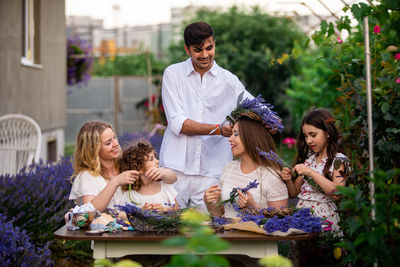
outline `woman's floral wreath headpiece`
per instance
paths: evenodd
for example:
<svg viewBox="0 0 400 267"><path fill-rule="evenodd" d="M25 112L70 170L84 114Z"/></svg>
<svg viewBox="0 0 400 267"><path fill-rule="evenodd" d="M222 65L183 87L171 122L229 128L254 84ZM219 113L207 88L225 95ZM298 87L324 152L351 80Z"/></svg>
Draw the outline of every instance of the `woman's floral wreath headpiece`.
<svg viewBox="0 0 400 267"><path fill-rule="evenodd" d="M254 120L262 123L269 131L272 134L276 133L277 131L282 132L284 127L282 123L282 119L277 115L277 113L272 110L273 106L267 103L260 95L253 99L246 98L236 109L232 111L230 115L226 116L228 121L233 124L242 116L244 116Z"/></svg>

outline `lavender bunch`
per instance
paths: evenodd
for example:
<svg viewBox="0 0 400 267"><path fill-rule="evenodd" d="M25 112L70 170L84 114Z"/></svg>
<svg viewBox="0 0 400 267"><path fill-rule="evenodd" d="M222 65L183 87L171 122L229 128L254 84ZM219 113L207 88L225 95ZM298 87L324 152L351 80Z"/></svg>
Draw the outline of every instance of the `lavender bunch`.
<svg viewBox="0 0 400 267"><path fill-rule="evenodd" d="M246 193L249 190L253 188L258 188L256 187L260 184L256 181L258 180L256 178L255 180L249 183L245 188L241 188L237 187L238 188L233 188L231 192L230 193L230 198L221 202L218 203L218 207L219 206L223 205L229 202L232 204L233 203L235 198L239 195L238 191L240 190L242 193Z"/></svg>
<svg viewBox="0 0 400 267"><path fill-rule="evenodd" d="M48 247L50 243L47 243L43 248L39 248L32 244L25 230L20 231L19 227L14 227L10 221L7 221L7 217L0 213L0 266L53 266L54 263L51 260L51 252Z"/></svg>
<svg viewBox="0 0 400 267"><path fill-rule="evenodd" d="M316 233L320 232L322 228L321 225L321 218L319 217L312 216L310 208L307 208L296 211L292 216L286 216L280 220L277 216L275 216L267 221L263 228L269 233L277 231L287 232L290 228L302 230L308 233Z"/></svg>
<svg viewBox="0 0 400 267"><path fill-rule="evenodd" d="M116 205L116 207L125 212L132 227L138 231L147 232L155 232L159 233L172 232L178 232L179 228L183 226L183 222L181 221L180 216L183 210L168 210L170 211L160 213L155 210L144 210L136 205L128 204L124 205Z"/></svg>

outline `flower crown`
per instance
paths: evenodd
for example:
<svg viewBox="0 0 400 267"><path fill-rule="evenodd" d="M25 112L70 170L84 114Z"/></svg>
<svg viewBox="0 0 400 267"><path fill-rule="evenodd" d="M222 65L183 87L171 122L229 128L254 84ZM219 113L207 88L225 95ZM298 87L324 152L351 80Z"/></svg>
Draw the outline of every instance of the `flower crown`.
<svg viewBox="0 0 400 267"><path fill-rule="evenodd" d="M277 113L272 110L273 106L265 101L259 94L256 98L252 99L247 98L240 104L239 104L237 108L231 112L232 113L226 117L228 121L233 124L242 116L244 116L254 120L262 123L269 131L272 134L276 133L277 131L282 132L284 127L282 123L282 119L277 115Z"/></svg>

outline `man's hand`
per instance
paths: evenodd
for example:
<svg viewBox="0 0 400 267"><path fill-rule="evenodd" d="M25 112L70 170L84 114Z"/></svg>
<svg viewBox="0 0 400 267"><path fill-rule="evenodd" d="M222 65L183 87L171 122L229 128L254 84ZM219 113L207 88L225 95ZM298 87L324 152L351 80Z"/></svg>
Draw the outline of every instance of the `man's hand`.
<svg viewBox="0 0 400 267"><path fill-rule="evenodd" d="M233 127L230 123L225 123L220 129L220 133L222 136L229 137L232 135L232 131Z"/></svg>

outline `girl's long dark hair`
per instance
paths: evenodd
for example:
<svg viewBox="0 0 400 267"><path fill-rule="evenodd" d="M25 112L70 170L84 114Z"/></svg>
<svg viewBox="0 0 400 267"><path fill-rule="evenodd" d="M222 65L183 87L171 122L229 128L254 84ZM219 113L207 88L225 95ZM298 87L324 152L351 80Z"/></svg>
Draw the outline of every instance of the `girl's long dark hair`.
<svg viewBox="0 0 400 267"><path fill-rule="evenodd" d="M303 119L301 125L297 143L297 149L298 153L294 161L294 165L304 163L307 158L311 155L315 153L309 147L306 143L304 134L302 128L304 124L308 124L313 126L319 129L326 131L329 135L327 147L327 158L328 158L323 170L323 175L330 179L329 170L332 165L336 155L339 152L344 154L344 150L341 144L341 137L340 133L335 124L335 120L331 114L327 110L323 109L316 109L307 113Z"/></svg>

